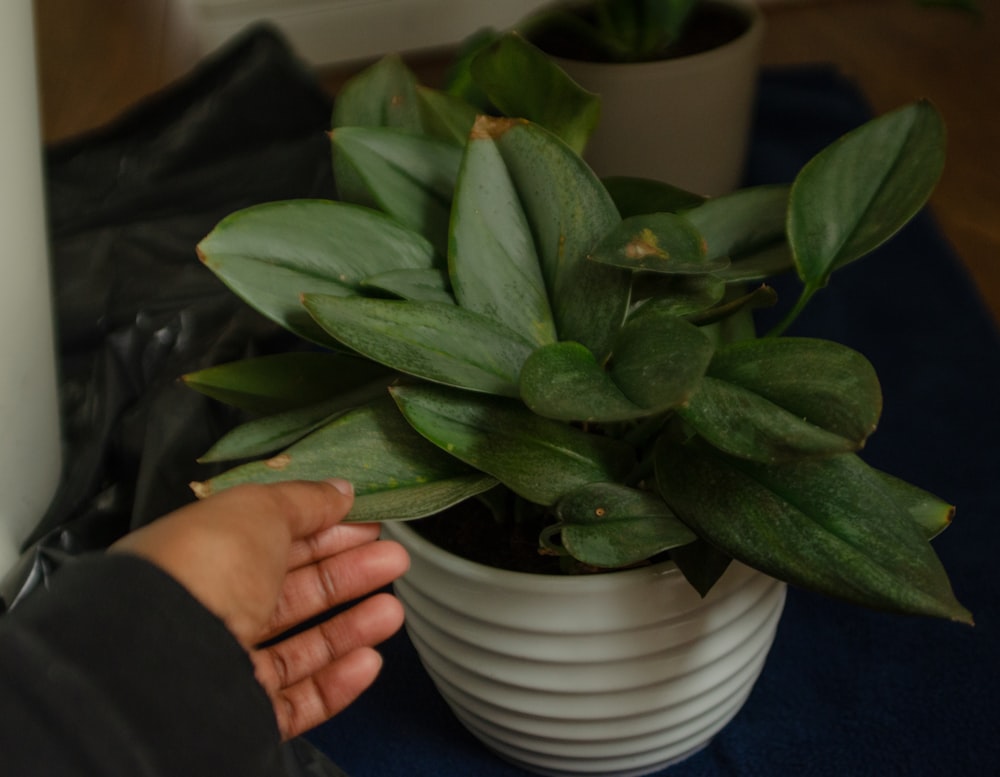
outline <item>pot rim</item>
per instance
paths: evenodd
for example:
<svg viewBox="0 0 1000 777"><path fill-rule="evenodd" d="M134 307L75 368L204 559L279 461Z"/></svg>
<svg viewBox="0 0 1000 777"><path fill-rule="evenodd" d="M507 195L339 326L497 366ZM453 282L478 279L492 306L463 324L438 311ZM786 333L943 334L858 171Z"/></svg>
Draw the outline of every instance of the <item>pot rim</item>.
<svg viewBox="0 0 1000 777"><path fill-rule="evenodd" d="M609 591L645 578L666 578L673 577L684 583L683 575L671 559L641 567L613 570L587 575L557 575L515 571L494 567L464 558L442 548L419 534L404 521L387 521L382 524L384 537L402 542L412 556L418 556L458 577L479 582L488 582L498 584L508 589L531 591L537 590L542 580L547 593L566 593L570 592L595 593Z"/></svg>
<svg viewBox="0 0 1000 777"><path fill-rule="evenodd" d="M652 70L669 69L680 75L686 72L701 69L715 62L739 56L745 48L756 48L764 34L765 20L763 12L755 0L710 0L717 4L731 7L743 13L748 22L747 28L735 38L726 43L702 52L676 57L638 62L600 62L587 59L577 59L554 56L553 59L561 65L580 70L619 72L626 71L636 74Z"/></svg>

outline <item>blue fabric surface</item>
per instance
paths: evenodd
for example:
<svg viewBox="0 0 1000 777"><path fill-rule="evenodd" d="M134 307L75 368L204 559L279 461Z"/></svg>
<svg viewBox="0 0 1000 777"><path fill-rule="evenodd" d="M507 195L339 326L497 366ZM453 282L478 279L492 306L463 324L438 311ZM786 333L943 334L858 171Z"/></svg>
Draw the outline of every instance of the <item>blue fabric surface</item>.
<svg viewBox="0 0 1000 777"><path fill-rule="evenodd" d="M952 578L958 597L976 615L976 627L869 612L792 590L765 670L743 710L705 750L669 770L671 777L870 775L989 775L1000 770L1000 740L995 730L1000 718L1000 577L996 572L1000 535L1000 491L995 486L1000 466L1000 337L969 279L930 215L923 213L876 254L839 272L798 322L792 333L836 339L866 354L881 375L885 400L883 419L864 455L872 464L933 491L959 506L955 524L934 543ZM348 711L310 735L310 739L354 777L514 777L525 773L490 754L460 726L433 688L404 635L385 646L385 669L376 686ZM762 78L757 119L748 172L749 183L787 181L822 146L871 117L870 110L853 85L826 67L766 73ZM776 285L786 302L795 298L794 279Z"/></svg>

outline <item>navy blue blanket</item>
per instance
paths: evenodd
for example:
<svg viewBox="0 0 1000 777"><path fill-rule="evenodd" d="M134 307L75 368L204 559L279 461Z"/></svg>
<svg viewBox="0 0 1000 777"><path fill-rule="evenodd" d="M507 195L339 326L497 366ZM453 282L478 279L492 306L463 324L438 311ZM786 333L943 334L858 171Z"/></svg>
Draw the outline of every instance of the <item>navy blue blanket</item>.
<svg viewBox="0 0 1000 777"><path fill-rule="evenodd" d="M296 63L279 39L265 31L252 34L109 128L49 152L47 161L61 349L67 465L59 495L35 533L40 542L25 554L31 571L4 581L0 604L8 603L50 573L62 556L96 547L192 498L185 483L208 476L194 460L235 419L225 410L177 384L177 375L212 364L289 347L289 339L240 303L196 261L192 247L224 214L254 202L292 197L334 196L325 131L331 105L310 71ZM935 541L961 601L976 615L976 628L864 611L793 590L766 668L744 709L707 749L670 771L675 777L753 775L892 776L996 774L1000 764L1000 605L1000 491L994 486L1000 469L1000 338L962 267L930 216L924 213L877 254L838 273L797 324L795 332L839 340L866 354L882 376L885 415L865 454L871 463L938 493L958 506L956 523ZM512 777L523 773L492 756L463 730L436 693L404 635L385 646L385 671L373 689L347 712L312 733L309 739L355 777ZM789 180L817 149L871 116L854 85L823 67L765 73L747 179L753 183Z"/></svg>
<svg viewBox="0 0 1000 777"><path fill-rule="evenodd" d="M870 463L929 489L959 506L954 525L934 541L960 599L976 617L976 627L868 612L792 589L771 655L747 705L707 749L669 770L671 777L802 776L983 775L1000 773L1000 577L1000 487L1000 337L964 270L930 215L925 212L877 253L839 272L797 323L792 333L836 339L864 353L879 371L885 397L884 416L864 455ZM435 692L404 635L387 645L384 676L354 707L309 737L354 777L512 777L526 773L493 757L462 729ZM872 115L855 86L827 67L768 72L762 77L747 182L788 182L813 153ZM778 284L786 299L793 299L794 283Z"/></svg>

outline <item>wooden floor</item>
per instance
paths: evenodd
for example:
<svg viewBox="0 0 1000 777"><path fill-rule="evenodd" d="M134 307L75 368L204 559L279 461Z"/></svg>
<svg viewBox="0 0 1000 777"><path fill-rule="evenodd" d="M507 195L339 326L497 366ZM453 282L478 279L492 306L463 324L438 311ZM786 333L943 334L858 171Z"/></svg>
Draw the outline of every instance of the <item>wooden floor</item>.
<svg viewBox="0 0 1000 777"><path fill-rule="evenodd" d="M885 111L920 97L932 98L944 114L949 130L949 155L945 174L931 203L937 216L996 317L1000 322L1000 0L979 0L984 12L979 19L944 9L917 8L911 0L835 0L772 2L765 4L768 21L764 58L765 65L832 61L859 83L876 111ZM44 138L51 143L106 122L128 106L182 74L197 61L198 49L181 0L35 0ZM443 58L437 55L416 57L417 64L429 72L437 71ZM326 83L339 84L344 72L324 73Z"/></svg>

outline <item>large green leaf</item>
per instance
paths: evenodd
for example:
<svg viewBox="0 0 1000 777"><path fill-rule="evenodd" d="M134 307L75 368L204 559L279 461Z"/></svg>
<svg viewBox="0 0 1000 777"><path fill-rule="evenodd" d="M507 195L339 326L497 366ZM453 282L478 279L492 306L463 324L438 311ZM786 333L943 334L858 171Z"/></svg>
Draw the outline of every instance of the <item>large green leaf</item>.
<svg viewBox="0 0 1000 777"><path fill-rule="evenodd" d="M252 413L273 414L313 405L345 392L352 392L372 382L383 380L387 385L391 371L367 360L339 354L308 352L293 352L248 359L216 366L182 376L185 384L209 397Z"/></svg>
<svg viewBox="0 0 1000 777"><path fill-rule="evenodd" d="M517 494L537 504L551 505L566 493L589 483L621 480L635 465L634 450L626 443L599 435L586 433L570 425L539 417L519 403L440 387L415 385L393 387L391 391L405 417L418 432L443 450L472 466L495 477Z"/></svg>
<svg viewBox="0 0 1000 777"><path fill-rule="evenodd" d="M617 568L641 562L663 551L693 542L697 539L695 534L677 518L658 495L612 483L594 483L571 492L560 499L556 506L562 545L577 561L600 567Z"/></svg>
<svg viewBox="0 0 1000 777"><path fill-rule="evenodd" d="M267 483L294 480L319 480L337 477L353 482L358 506L352 511L351 520L367 520L372 513L362 509L364 496L377 494L407 494L406 498L424 500L433 497L442 509L454 503L458 486L467 497L469 488L488 488L496 482L472 471L458 460L430 444L407 424L391 400L387 397L342 415L273 458L236 467L204 483L191 484L197 494L202 497L245 483ZM369 505L383 517L389 495ZM399 507L399 517L418 517L407 513L404 505L389 501ZM423 503L418 512L429 515L427 503Z"/></svg>
<svg viewBox="0 0 1000 777"><path fill-rule="evenodd" d="M809 290L825 286L833 270L866 254L889 238L923 206L939 178L944 162L944 124L937 110L928 101L921 101L874 119L843 137L822 151L801 170L792 187L788 219L788 233L799 274Z"/></svg>
<svg viewBox="0 0 1000 777"><path fill-rule="evenodd" d="M778 462L802 456L826 456L858 450L875 428L881 412L881 391L873 366L859 353L834 342L803 338L771 338L745 341L719 349L712 361L706 379L688 404L679 410L684 419L712 444L730 454L762 462Z"/></svg>
<svg viewBox="0 0 1000 777"><path fill-rule="evenodd" d="M626 218L597 244L588 258L603 263L632 270L638 270L663 274L704 274L725 268L730 264L729 257L723 254L709 258L706 253L706 244L701 234L684 217L668 213L657 213Z"/></svg>
<svg viewBox="0 0 1000 777"><path fill-rule="evenodd" d="M607 191L591 170L570 148L542 128L526 122L498 120L491 130L513 180L533 231L560 339L581 342L602 361L610 351L612 341L625 316L629 304L631 274L624 270L590 261L586 258L594 246L621 220Z"/></svg>
<svg viewBox="0 0 1000 777"><path fill-rule="evenodd" d="M540 345L555 342L556 335L546 290L530 227L502 158L488 131L494 120L482 116L476 124L466 149L458 181L452 218L449 272L455 297L463 308L486 316L510 329L528 341Z"/></svg>
<svg viewBox="0 0 1000 777"><path fill-rule="evenodd" d="M403 372L437 382L483 392L518 397L518 378L521 366L533 349L532 345L511 330L482 315L443 303L305 295L304 305L322 327L341 342L371 359Z"/></svg>
<svg viewBox="0 0 1000 777"><path fill-rule="evenodd" d="M476 84L505 116L524 118L543 126L561 138L578 153L582 152L599 119L600 113L600 98L579 86L547 55L516 33L508 33L477 53L470 65Z"/></svg>
<svg viewBox="0 0 1000 777"><path fill-rule="evenodd" d="M696 391L712 357L714 347L710 339L697 327L656 306L647 305L631 316L615 341L610 370L611 377L629 399L640 406L656 411L677 407L686 403Z"/></svg>
<svg viewBox="0 0 1000 777"><path fill-rule="evenodd" d="M321 200L297 200L258 205L227 216L198 246L199 256L235 293L266 316L303 337L329 346L331 340L300 305L302 293L348 296L356 294L364 277L399 268L432 268L436 261L433 246L420 235L399 225L390 217L355 205Z"/></svg>
<svg viewBox="0 0 1000 777"><path fill-rule="evenodd" d="M404 130L380 127L341 127L330 134L336 157L349 161L366 191L361 204L374 203L405 226L427 238L442 256L446 256L452 194L454 190L462 155L461 148L452 143Z"/></svg>
<svg viewBox="0 0 1000 777"><path fill-rule="evenodd" d="M931 615L971 623L971 614L955 600L947 576L917 523L882 486L882 479L853 454L780 465L764 465L726 456L701 445L674 446L661 440L656 454L656 476L661 493L680 518L698 534L729 555L782 580L858 604L896 612Z"/></svg>
<svg viewBox="0 0 1000 777"><path fill-rule="evenodd" d="M653 412L630 401L584 345L571 342L561 342L540 348L533 352L522 367L520 379L521 396L526 405L540 415L558 420L597 421L610 421L625 420L648 415Z"/></svg>

